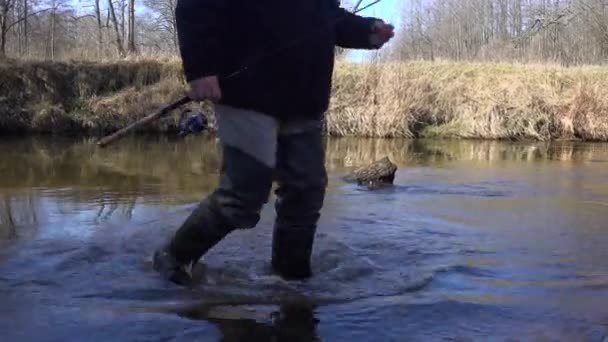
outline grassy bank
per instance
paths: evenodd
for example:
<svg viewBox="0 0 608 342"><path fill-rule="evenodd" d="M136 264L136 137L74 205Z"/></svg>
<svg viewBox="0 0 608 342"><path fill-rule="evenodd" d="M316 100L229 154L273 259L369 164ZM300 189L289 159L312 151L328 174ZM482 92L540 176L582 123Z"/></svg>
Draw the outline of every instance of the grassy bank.
<svg viewBox="0 0 608 342"><path fill-rule="evenodd" d="M608 68L598 67L561 68L552 66L455 63L449 62L419 62L388 64L350 64L339 62L336 67L333 94L326 126L329 134L335 136L394 137L443 137L497 139L572 139L608 141ZM0 65L0 131L11 132L20 130L40 132L82 132L99 134L120 128L175 98L184 90L179 60L167 61L141 61L90 64L84 63L25 63ZM144 128L148 131L169 131L175 129L176 115Z"/></svg>
<svg viewBox="0 0 608 342"><path fill-rule="evenodd" d="M0 64L0 131L6 133L22 132L51 133L74 133L97 134L112 131L120 128L168 102L183 92L183 85L179 63L172 61L124 61L107 63L50 63L46 62L10 63ZM172 117L144 128L147 130L166 131L174 128L176 120Z"/></svg>
<svg viewBox="0 0 608 342"><path fill-rule="evenodd" d="M559 139L608 140L608 68L599 67L565 68L535 65L519 66L514 65L437 62L413 62L388 65L339 65L336 71L336 86L331 114L328 121L329 130L340 135L449 137L495 139L535 139L540 140Z"/></svg>

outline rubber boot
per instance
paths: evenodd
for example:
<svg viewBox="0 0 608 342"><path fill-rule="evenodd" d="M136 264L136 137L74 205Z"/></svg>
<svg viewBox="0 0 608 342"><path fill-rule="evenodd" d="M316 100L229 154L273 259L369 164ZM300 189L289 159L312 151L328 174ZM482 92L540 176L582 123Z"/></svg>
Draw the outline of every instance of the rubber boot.
<svg viewBox="0 0 608 342"><path fill-rule="evenodd" d="M221 217L212 210L210 199L206 199L191 214L176 232L171 240L162 248L156 251L154 257L154 268L162 274L167 279L179 285L188 285L192 283L192 268L200 259L206 253L217 244L233 230Z"/></svg>
<svg viewBox="0 0 608 342"><path fill-rule="evenodd" d="M315 232L315 228L287 228L275 226L273 234L272 249L272 266L273 270L286 280L303 280L312 277L311 260Z"/></svg>

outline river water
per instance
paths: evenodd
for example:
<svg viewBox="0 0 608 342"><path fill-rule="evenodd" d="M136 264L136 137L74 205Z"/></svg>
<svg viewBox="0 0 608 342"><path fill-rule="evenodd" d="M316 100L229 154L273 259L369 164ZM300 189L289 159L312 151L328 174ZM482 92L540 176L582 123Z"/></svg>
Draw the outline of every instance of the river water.
<svg viewBox="0 0 608 342"><path fill-rule="evenodd" d="M191 290L164 283L151 268L150 256L217 182L220 157L216 140L201 136L185 138L127 138L100 150L91 139L5 138L0 142L0 331L3 341L343 341L479 341L608 341L608 145L575 143L523 143L342 139L327 141L327 163L331 181L313 256L315 277L305 282L285 282L268 271L273 210L271 198L256 229L234 232L206 256L204 282ZM388 155L399 167L394 186L372 191L341 181L346 171Z"/></svg>

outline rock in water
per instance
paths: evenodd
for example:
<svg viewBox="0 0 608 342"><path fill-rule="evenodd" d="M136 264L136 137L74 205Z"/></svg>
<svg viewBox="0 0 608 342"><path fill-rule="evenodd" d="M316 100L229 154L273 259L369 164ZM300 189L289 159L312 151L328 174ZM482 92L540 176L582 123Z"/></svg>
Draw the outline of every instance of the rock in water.
<svg viewBox="0 0 608 342"><path fill-rule="evenodd" d="M345 177L346 182L356 182L360 185L366 185L371 189L377 188L386 185L392 185L394 180L397 167L388 157L385 157L368 165L360 168L354 171Z"/></svg>

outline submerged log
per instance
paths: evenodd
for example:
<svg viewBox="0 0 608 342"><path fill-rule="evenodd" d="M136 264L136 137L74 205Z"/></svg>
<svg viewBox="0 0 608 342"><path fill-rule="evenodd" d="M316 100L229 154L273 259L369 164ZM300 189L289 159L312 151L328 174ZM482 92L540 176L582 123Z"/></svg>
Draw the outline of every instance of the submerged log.
<svg viewBox="0 0 608 342"><path fill-rule="evenodd" d="M384 185L391 185L393 184L397 167L387 156L366 166L357 169L345 177L345 181L350 182L355 182L361 185L365 185L372 189L380 187Z"/></svg>

